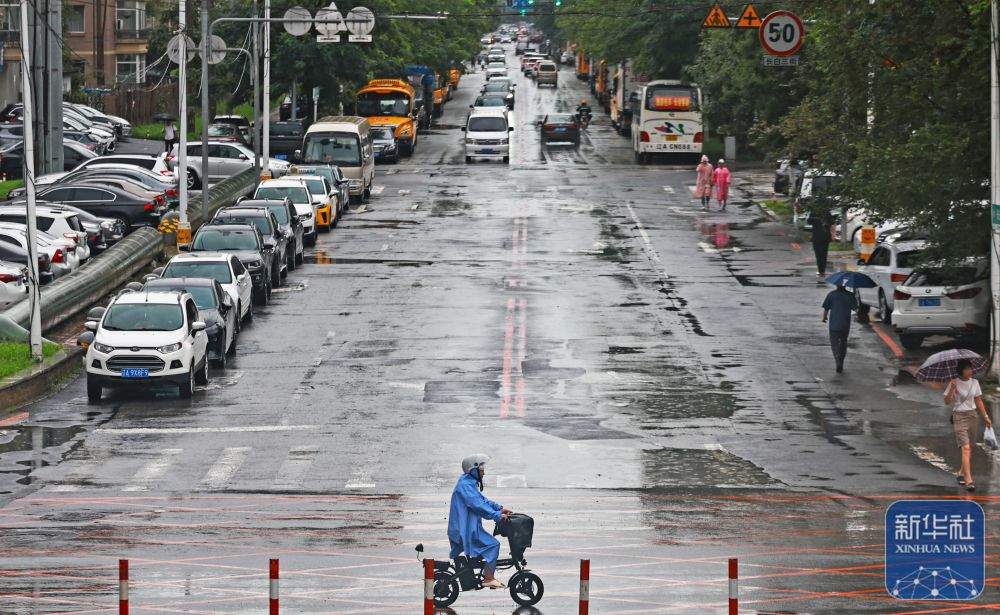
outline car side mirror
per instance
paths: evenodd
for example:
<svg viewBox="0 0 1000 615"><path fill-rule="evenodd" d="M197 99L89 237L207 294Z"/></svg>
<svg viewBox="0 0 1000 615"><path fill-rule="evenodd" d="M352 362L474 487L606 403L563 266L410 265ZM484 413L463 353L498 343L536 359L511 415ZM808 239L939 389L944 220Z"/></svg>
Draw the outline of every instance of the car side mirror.
<svg viewBox="0 0 1000 615"><path fill-rule="evenodd" d="M84 328L92 332L96 332L99 324L98 321L92 320L85 321Z"/></svg>
<svg viewBox="0 0 1000 615"><path fill-rule="evenodd" d="M299 220L302 221L309 219L309 215L307 214L299 214L295 217Z"/></svg>
<svg viewBox="0 0 1000 615"><path fill-rule="evenodd" d="M239 157L240 160L243 161L249 160L249 157L244 154L240 154Z"/></svg>
<svg viewBox="0 0 1000 615"><path fill-rule="evenodd" d="M297 149L293 151L293 161L299 163L301 162L302 158L302 154L301 150Z"/></svg>
<svg viewBox="0 0 1000 615"><path fill-rule="evenodd" d="M469 106L470 109L474 108L474 106L475 105L471 104Z"/></svg>
<svg viewBox="0 0 1000 615"><path fill-rule="evenodd" d="M466 132L466 127L461 127L461 131L463 132Z"/></svg>
<svg viewBox="0 0 1000 615"><path fill-rule="evenodd" d="M189 242L188 244L181 244L177 245L178 251L188 252L192 252L192 246Z"/></svg>
<svg viewBox="0 0 1000 615"><path fill-rule="evenodd" d="M857 264L862 266L867 264L865 260L866 259L860 258L857 260Z"/></svg>
<svg viewBox="0 0 1000 615"><path fill-rule="evenodd" d="M507 130L509 131L507 132L513 131L515 127L509 126Z"/></svg>
<svg viewBox="0 0 1000 615"><path fill-rule="evenodd" d="M208 327L204 321L194 321L191 325L191 329L192 333L196 333L202 331L203 331Z"/></svg>

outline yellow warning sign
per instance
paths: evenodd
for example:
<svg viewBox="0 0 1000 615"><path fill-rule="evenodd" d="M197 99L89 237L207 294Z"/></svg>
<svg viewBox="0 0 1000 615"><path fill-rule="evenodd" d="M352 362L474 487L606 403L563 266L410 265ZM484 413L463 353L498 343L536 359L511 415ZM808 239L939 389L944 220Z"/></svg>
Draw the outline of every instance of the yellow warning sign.
<svg viewBox="0 0 1000 615"><path fill-rule="evenodd" d="M710 10L703 22L702 27L705 28L730 28L730 22L725 12L719 4L715 4Z"/></svg>
<svg viewBox="0 0 1000 615"><path fill-rule="evenodd" d="M744 8L742 12L734 27L744 29L759 29L762 21L753 4L749 2Z"/></svg>

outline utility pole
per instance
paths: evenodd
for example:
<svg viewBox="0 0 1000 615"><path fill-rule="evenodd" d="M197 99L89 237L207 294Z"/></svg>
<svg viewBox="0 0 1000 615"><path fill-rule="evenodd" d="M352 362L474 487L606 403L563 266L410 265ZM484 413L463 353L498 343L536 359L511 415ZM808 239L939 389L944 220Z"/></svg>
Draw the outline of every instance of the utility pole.
<svg viewBox="0 0 1000 615"><path fill-rule="evenodd" d="M186 18L186 0L179 0L179 18L178 23L179 43L178 47L179 69L179 119L178 123L179 137L177 164L175 168L178 176L179 184L179 205L180 221L178 235L184 234L190 239L190 226L188 214L188 179L187 156L187 45ZM203 190L207 178L203 178Z"/></svg>
<svg viewBox="0 0 1000 615"><path fill-rule="evenodd" d="M269 149L270 87L270 60L271 46L270 42L271 28L271 0L264 0L264 33L263 54L264 58L263 73L263 83L262 138L263 142L261 159L262 169L260 177L270 179L271 175L269 160Z"/></svg>
<svg viewBox="0 0 1000 615"><path fill-rule="evenodd" d="M47 23L47 56L45 70L45 76L48 92L45 102L45 130L44 139L45 155L43 166L45 173L63 172L64 168L63 145L63 98L62 94L63 82L63 64L62 47L57 33L62 33L62 2L58 0L48 0Z"/></svg>
<svg viewBox="0 0 1000 615"><path fill-rule="evenodd" d="M202 72L201 86L202 98L202 104L201 115L202 119L201 142L201 170L202 184L201 188L202 212L202 223L208 222L208 202L209 198L208 181L208 153L209 93L210 41L209 36L209 0L202 0L201 19L202 54L201 62Z"/></svg>
<svg viewBox="0 0 1000 615"><path fill-rule="evenodd" d="M29 0L20 0L20 33L21 55L22 101L24 117L23 133L24 139L24 175L26 191L26 210L28 242L29 300L31 304L31 315L29 327L29 341L31 356L34 361L39 362L43 359L41 328L39 277L36 240L37 234L35 200L35 177L33 107L31 52L29 34L28 12L32 9Z"/></svg>
<svg viewBox="0 0 1000 615"><path fill-rule="evenodd" d="M254 157L254 172L255 182L259 180L261 169L261 112L260 63L260 24L256 21L251 24L253 37L252 69L251 74L253 81L254 100L253 105L253 126L252 142ZM253 17L258 19L258 0L253 0Z"/></svg>
<svg viewBox="0 0 1000 615"><path fill-rule="evenodd" d="M990 56L991 118L990 128L991 132L991 178L990 182L992 227L990 259L991 265L990 286L992 295L991 360L993 376L1000 376L1000 83L997 72L998 68L997 54L998 50L998 9L997 0L991 0Z"/></svg>

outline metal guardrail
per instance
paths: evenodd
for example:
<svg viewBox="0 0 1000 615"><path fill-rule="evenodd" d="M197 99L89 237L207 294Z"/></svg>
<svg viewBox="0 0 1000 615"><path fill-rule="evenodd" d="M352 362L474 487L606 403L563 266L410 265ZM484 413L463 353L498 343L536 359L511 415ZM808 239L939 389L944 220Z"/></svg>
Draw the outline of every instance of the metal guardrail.
<svg viewBox="0 0 1000 615"><path fill-rule="evenodd" d="M257 177L252 167L209 187L208 213L210 218L221 208L232 204L240 197L249 195L257 185ZM188 219L193 233L202 223L202 201L200 192L189 193L188 206ZM158 228L162 233L175 233L179 222L179 212L170 212L163 217Z"/></svg>
<svg viewBox="0 0 1000 615"><path fill-rule="evenodd" d="M132 233L79 269L41 289L41 311L43 332L59 325L113 291L163 253L165 245L163 234L154 228L142 228ZM257 178L252 168L213 185L209 190L209 215L213 215L219 208L234 203L236 199L249 193L256 185ZM30 318L29 302L23 300L0 314L1 330L10 329L11 322L26 329ZM193 229L201 224L201 199L189 199L188 208ZM171 216L178 217L174 211Z"/></svg>

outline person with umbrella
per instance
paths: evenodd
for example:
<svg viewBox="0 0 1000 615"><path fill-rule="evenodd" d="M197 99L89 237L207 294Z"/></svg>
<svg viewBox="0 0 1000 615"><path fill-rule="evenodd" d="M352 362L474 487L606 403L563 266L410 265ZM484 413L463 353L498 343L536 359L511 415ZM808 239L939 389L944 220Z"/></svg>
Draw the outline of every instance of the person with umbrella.
<svg viewBox="0 0 1000 615"><path fill-rule="evenodd" d="M834 276L830 278L836 284L836 288L828 294L822 305L823 309L822 322L829 323L829 339L836 365L836 373L842 373L847 349L847 343L850 330L851 313L858 308L858 304L854 294L846 289L851 277L845 276Z"/></svg>
<svg viewBox="0 0 1000 615"><path fill-rule="evenodd" d="M973 376L986 370L988 363L985 359L972 351L955 349L941 352L929 357L915 375L918 380L924 382L948 382L944 394L944 401L951 409L951 422L961 456L961 468L956 477L959 484L964 485L967 491L976 491L971 472L971 450L978 431L977 411L982 417L987 428L992 427L992 421L983 401L980 384Z"/></svg>

